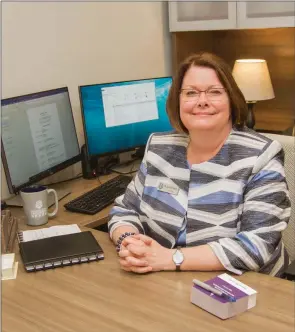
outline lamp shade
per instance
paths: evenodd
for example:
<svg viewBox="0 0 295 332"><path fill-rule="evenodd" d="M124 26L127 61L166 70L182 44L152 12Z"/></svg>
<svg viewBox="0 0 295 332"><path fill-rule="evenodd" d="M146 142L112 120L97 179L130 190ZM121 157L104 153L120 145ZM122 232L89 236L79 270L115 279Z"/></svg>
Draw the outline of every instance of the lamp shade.
<svg viewBox="0 0 295 332"><path fill-rule="evenodd" d="M238 86L242 92L247 102L253 102L261 100L265 100L275 98L274 93L267 64L265 60L261 59L239 59L241 60L236 60L234 66L232 74Z"/></svg>

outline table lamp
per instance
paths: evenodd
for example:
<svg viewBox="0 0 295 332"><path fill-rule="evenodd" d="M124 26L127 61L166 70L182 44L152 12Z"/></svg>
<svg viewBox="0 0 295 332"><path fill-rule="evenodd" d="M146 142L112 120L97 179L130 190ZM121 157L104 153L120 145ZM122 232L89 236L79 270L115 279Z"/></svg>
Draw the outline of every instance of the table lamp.
<svg viewBox="0 0 295 332"><path fill-rule="evenodd" d="M255 118L253 110L254 104L258 101L271 99L275 97L272 85L268 68L266 60L260 59L240 59L235 61L235 62L232 74L236 82L243 94L246 100L248 107L248 112L247 119L246 123L247 127L253 129L255 125Z"/></svg>

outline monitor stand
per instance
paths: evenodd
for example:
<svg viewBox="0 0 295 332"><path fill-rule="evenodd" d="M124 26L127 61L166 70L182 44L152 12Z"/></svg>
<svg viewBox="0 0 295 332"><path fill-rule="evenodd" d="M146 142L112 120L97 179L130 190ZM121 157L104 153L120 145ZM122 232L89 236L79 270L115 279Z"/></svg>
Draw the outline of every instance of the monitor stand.
<svg viewBox="0 0 295 332"><path fill-rule="evenodd" d="M138 147L140 148L136 148L134 153L130 156L134 159L140 159L142 160L144 156L145 151L145 147Z"/></svg>
<svg viewBox="0 0 295 332"><path fill-rule="evenodd" d="M123 175L124 174L128 174L135 173L139 170L141 162L141 160L137 159L139 160L132 160L126 163L116 165L115 167L110 168L110 170L114 172L118 172Z"/></svg>
<svg viewBox="0 0 295 332"><path fill-rule="evenodd" d="M7 205L8 206L23 207L22 199L21 198L20 194L18 194L6 200L5 201ZM57 193L58 199L59 201L63 198L71 193L69 190L63 189L55 189ZM53 204L54 206L54 196L53 194L49 194L48 197L48 207L51 207Z"/></svg>

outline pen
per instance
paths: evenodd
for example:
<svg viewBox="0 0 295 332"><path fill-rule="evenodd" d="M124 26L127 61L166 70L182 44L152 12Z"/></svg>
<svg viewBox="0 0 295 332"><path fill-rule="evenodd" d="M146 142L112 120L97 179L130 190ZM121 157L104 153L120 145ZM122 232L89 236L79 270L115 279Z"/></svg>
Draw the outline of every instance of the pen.
<svg viewBox="0 0 295 332"><path fill-rule="evenodd" d="M200 286L200 287L213 293L218 296L222 297L230 302L236 302L236 298L226 294L224 292L220 291L213 287L205 283L195 279L193 279L193 283L196 285Z"/></svg>

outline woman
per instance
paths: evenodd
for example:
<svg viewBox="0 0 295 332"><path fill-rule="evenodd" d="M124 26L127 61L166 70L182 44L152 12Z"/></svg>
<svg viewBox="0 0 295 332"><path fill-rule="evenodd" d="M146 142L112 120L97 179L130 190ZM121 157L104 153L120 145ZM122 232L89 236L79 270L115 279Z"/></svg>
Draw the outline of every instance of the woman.
<svg viewBox="0 0 295 332"><path fill-rule="evenodd" d="M108 225L111 238L116 245L122 269L139 273L166 270L191 270L202 271L225 270L238 274L251 270L279 276L288 263L288 257L281 239L281 233L286 228L290 214L290 204L283 166L283 150L279 143L249 129L244 126L247 112L247 106L244 98L233 78L230 69L222 59L210 53L202 53L191 56L181 64L177 74L173 81L167 102L167 112L175 132L150 135L144 157L139 171L128 187L125 194L117 199Z"/></svg>

